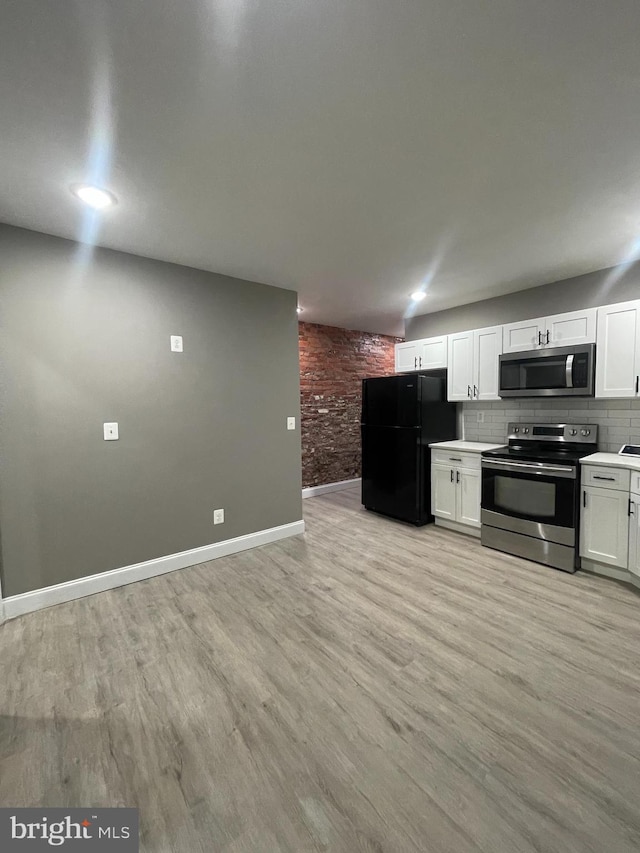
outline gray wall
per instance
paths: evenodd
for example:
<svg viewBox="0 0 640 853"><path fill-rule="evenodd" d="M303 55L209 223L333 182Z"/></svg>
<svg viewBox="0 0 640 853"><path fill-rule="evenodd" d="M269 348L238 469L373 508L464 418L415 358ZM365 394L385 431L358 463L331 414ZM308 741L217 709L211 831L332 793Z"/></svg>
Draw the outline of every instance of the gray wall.
<svg viewBox="0 0 640 853"><path fill-rule="evenodd" d="M575 310L587 307L593 307L640 298L640 263L626 269L621 267L599 271L486 300L472 303L446 310L414 317L405 322L405 337L407 341L479 328Z"/></svg>
<svg viewBox="0 0 640 853"><path fill-rule="evenodd" d="M98 250L84 267L82 248L71 242L7 226L0 226L0 517L3 594L11 595L291 522L301 518L300 431L286 431L286 416L295 415L299 426L299 386L296 293L107 250ZM103 442L102 423L119 421L120 441ZM184 335L184 354L170 353L169 335ZM225 508L225 524L213 527L211 515L215 507Z"/></svg>
<svg viewBox="0 0 640 853"><path fill-rule="evenodd" d="M555 400L539 400L531 399L477 403L462 403L462 409L464 437L468 440L493 442L503 444L506 440L508 423L532 421L540 423L568 422L597 424L599 428L598 435L599 451L616 453L624 443L640 444L640 400L595 400L562 398ZM483 418L483 422L478 422L479 413Z"/></svg>

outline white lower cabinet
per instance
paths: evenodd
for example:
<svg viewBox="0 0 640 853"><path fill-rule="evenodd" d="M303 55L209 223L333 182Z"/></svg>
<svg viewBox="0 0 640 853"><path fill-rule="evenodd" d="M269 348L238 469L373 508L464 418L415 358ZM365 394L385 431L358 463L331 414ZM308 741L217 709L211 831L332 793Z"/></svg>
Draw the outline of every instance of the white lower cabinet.
<svg viewBox="0 0 640 853"><path fill-rule="evenodd" d="M628 564L629 542L629 495L628 491L592 486L583 486L580 529L580 557L610 566L627 569Z"/></svg>
<svg viewBox="0 0 640 853"><path fill-rule="evenodd" d="M456 520L463 524L470 525L479 528L481 523L480 518L481 496L481 475L479 471L458 470L456 473L459 479L457 483L457 487Z"/></svg>
<svg viewBox="0 0 640 853"><path fill-rule="evenodd" d="M432 512L437 517L454 521L456 520L456 494L455 471L448 466L433 464L432 469L431 481L432 483Z"/></svg>
<svg viewBox="0 0 640 853"><path fill-rule="evenodd" d="M629 571L634 577L636 581L640 581L640 493L632 493L630 497L629 512Z"/></svg>
<svg viewBox="0 0 640 853"><path fill-rule="evenodd" d="M432 465L432 512L437 518L476 528L480 528L481 478L480 471L454 467L437 463Z"/></svg>

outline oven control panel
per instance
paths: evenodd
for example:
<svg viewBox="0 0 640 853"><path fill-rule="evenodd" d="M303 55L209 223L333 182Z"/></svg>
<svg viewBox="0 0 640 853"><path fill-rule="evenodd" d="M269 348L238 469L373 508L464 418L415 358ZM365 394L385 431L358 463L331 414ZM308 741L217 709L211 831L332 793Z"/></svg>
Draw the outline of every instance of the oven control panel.
<svg viewBox="0 0 640 853"><path fill-rule="evenodd" d="M510 423L508 427L508 440L529 440L574 443L583 443L596 444L598 437L598 426L593 424L556 424Z"/></svg>

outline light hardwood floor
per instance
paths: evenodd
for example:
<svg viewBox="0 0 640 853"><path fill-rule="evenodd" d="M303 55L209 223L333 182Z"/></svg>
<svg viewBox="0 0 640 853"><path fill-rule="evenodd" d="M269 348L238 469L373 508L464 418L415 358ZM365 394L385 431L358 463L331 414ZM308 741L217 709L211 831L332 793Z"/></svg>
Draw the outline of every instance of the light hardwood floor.
<svg viewBox="0 0 640 853"><path fill-rule="evenodd" d="M640 848L640 595L619 584L583 574L571 576L482 548L476 540L430 527L416 529L362 511L358 493L350 490L304 501L307 535L22 617L0 628L1 749L0 804L15 806L139 806L142 851L253 853L345 851L452 853L637 853Z"/></svg>

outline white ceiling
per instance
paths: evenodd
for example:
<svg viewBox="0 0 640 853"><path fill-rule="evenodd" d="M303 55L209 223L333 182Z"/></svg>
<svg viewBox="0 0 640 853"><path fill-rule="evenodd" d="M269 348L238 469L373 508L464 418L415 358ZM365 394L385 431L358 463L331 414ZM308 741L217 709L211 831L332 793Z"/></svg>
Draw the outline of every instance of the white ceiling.
<svg viewBox="0 0 640 853"><path fill-rule="evenodd" d="M640 232L640 4L635 0L185 0L3 0L0 21L0 220L67 237L93 238L83 209L67 188L74 181L94 181L113 189L121 203L103 217L95 238L102 245L298 290L305 320L380 332L401 333L410 292L430 280L420 314L611 265L621 261Z"/></svg>

